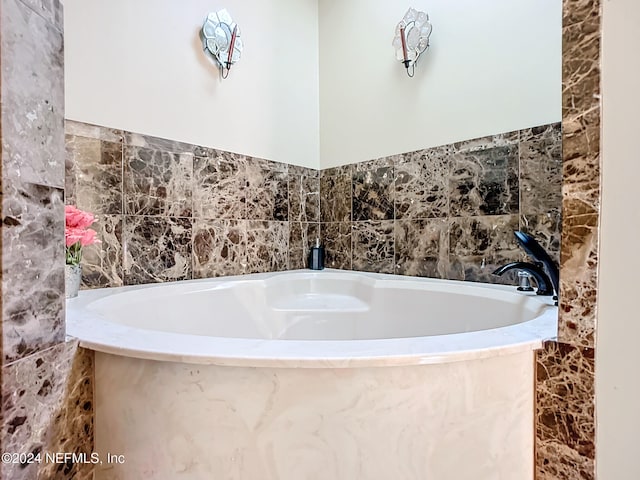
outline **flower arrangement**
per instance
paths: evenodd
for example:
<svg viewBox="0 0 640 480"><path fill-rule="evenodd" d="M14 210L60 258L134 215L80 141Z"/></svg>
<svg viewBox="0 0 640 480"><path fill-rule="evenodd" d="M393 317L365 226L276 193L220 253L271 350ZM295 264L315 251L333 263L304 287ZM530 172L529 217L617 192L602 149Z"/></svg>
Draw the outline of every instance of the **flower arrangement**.
<svg viewBox="0 0 640 480"><path fill-rule="evenodd" d="M78 266L82 258L82 248L100 242L96 237L96 231L89 228L96 220L93 214L78 209L74 206L68 205L65 208L65 222L66 264Z"/></svg>

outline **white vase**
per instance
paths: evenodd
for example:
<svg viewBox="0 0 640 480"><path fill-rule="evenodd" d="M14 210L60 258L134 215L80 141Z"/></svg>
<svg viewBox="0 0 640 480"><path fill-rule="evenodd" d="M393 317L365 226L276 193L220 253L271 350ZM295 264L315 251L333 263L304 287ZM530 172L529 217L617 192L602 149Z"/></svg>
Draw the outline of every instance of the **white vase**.
<svg viewBox="0 0 640 480"><path fill-rule="evenodd" d="M65 264L65 288L66 298L72 298L78 295L79 288L81 280L81 265L75 265Z"/></svg>

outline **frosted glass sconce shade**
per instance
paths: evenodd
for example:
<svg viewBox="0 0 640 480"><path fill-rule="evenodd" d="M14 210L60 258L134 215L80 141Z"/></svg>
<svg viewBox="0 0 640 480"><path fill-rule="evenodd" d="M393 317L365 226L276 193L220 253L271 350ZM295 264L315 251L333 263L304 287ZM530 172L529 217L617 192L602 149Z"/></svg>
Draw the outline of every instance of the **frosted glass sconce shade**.
<svg viewBox="0 0 640 480"><path fill-rule="evenodd" d="M240 37L240 30L238 26L232 19L226 8L214 13L209 13L201 30L201 35L204 50L210 54L215 59L221 70L222 77L227 78L230 67L240 59L243 48L243 43Z"/></svg>
<svg viewBox="0 0 640 480"><path fill-rule="evenodd" d="M414 75L415 64L420 56L429 46L429 40L432 30L432 25L429 21L429 16L425 13L409 8L404 17L396 26L395 35L392 44L395 49L396 59L402 62L407 70L407 74L411 77Z"/></svg>

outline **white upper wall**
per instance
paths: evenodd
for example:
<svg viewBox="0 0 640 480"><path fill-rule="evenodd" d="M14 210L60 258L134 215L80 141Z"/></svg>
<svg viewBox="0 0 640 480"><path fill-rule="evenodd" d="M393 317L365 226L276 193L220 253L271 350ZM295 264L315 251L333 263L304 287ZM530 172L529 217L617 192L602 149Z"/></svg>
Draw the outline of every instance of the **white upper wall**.
<svg viewBox="0 0 640 480"><path fill-rule="evenodd" d="M491 0L422 0L402 1L374 0L319 0L320 64L320 165L325 168L553 122L561 121L561 52L562 0ZM414 78L408 78L391 45L396 26L410 6L428 13L433 25L430 48L418 62Z"/></svg>
<svg viewBox="0 0 640 480"><path fill-rule="evenodd" d="M319 168L318 67L318 21L316 0L227 0L223 3L200 0L64 0L66 118L212 147L288 163ZM245 48L240 62L232 68L228 79L220 81L218 69L204 53L198 34L207 13L226 7L240 27Z"/></svg>
<svg viewBox="0 0 640 480"><path fill-rule="evenodd" d="M640 376L637 371L640 361L638 342L640 335L640 323L637 312L639 258L637 245L640 234L640 211L635 204L640 173L637 142L637 113L640 108L640 57L629 49L630 45L640 45L640 3L636 0L603 1L602 32L602 181L597 324L596 347L596 463L598 480L640 480L640 461L637 438L640 427L640 410L637 405L640 394Z"/></svg>

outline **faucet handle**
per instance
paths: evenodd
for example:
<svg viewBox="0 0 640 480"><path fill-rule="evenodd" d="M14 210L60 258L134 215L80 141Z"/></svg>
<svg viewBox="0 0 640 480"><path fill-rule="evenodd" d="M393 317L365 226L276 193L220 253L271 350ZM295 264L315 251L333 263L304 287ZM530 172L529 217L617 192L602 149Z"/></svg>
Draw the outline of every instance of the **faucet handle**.
<svg viewBox="0 0 640 480"><path fill-rule="evenodd" d="M532 275L525 271L518 271L517 276L518 274L519 284L517 291L530 292L534 291L530 281L532 277Z"/></svg>

